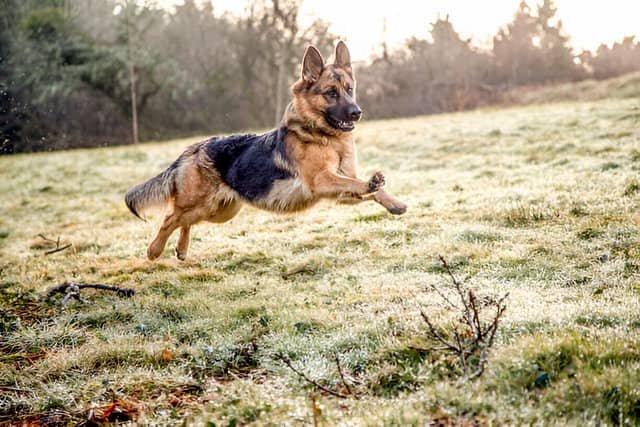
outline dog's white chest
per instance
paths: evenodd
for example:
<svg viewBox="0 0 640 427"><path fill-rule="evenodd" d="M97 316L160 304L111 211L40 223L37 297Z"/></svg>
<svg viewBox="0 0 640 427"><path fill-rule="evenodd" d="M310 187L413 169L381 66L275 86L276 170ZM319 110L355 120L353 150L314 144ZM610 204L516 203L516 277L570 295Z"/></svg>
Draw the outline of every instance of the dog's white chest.
<svg viewBox="0 0 640 427"><path fill-rule="evenodd" d="M302 210L310 206L317 201L301 179L297 177L280 180L276 180L268 194L254 203L261 208L278 212L293 212Z"/></svg>

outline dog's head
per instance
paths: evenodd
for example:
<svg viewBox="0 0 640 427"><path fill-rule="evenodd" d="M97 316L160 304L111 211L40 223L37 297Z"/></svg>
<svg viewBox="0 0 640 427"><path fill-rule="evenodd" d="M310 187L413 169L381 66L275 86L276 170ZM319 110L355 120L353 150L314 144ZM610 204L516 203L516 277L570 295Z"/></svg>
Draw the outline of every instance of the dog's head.
<svg viewBox="0 0 640 427"><path fill-rule="evenodd" d="M292 86L294 108L301 117L327 133L333 134L353 131L356 122L362 117L362 112L356 101L356 83L351 64L350 54L346 45L340 40L335 49L334 60L333 64L325 64L323 57L315 47L309 46L305 52L302 63L301 78Z"/></svg>

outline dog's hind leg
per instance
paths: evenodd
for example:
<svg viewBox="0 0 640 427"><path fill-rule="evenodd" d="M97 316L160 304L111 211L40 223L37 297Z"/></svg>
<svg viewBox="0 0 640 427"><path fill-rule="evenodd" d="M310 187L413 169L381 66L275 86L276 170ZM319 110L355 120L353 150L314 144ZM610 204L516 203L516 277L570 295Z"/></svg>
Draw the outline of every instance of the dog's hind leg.
<svg viewBox="0 0 640 427"><path fill-rule="evenodd" d="M180 235L175 249L176 253L176 257L180 260L185 260L188 252L190 241L190 234L191 224L186 226L182 226L180 230Z"/></svg>
<svg viewBox="0 0 640 427"><path fill-rule="evenodd" d="M182 212L175 209L172 213L166 216L155 238L149 246L147 250L147 256L149 260L155 260L161 255L171 234L180 226L180 219Z"/></svg>
<svg viewBox="0 0 640 427"><path fill-rule="evenodd" d="M173 212L165 217L164 221L157 234L156 237L149 247L147 253L149 259L153 260L159 257L162 253L170 236L177 228L181 228L181 232L178 241L176 251L179 259L183 260L187 253L190 237L190 227L195 224L205 219L203 210L199 209L194 209L186 210L176 207Z"/></svg>

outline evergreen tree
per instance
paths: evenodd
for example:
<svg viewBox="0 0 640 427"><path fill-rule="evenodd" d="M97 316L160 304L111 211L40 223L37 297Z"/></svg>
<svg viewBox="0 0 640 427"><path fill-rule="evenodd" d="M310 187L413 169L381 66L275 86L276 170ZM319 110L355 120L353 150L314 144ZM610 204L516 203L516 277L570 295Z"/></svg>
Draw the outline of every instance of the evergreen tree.
<svg viewBox="0 0 640 427"><path fill-rule="evenodd" d="M572 80L576 78L581 74L574 60L575 56L569 42L569 37L564 33L561 19L554 26L553 21L557 13L557 8L552 0L544 0L538 7L537 19L540 36L540 44L542 63L542 68L539 72L543 81L553 81Z"/></svg>
<svg viewBox="0 0 640 427"><path fill-rule="evenodd" d="M498 80L507 81L512 86L516 85L554 81L570 80L578 77L578 70L574 62L574 55L569 44L569 38L564 34L561 21L554 23L557 9L553 0L545 0L539 5L535 16L527 3L523 0L520 4L512 22L498 32L494 38L493 51L498 74Z"/></svg>
<svg viewBox="0 0 640 427"><path fill-rule="evenodd" d="M589 66L592 70L594 77L598 79L604 79L618 76L622 74L636 71L640 71L640 43L636 42L634 36L629 36L624 38L621 42L616 42L610 49L607 45L601 44L597 50L596 55L582 54L582 61Z"/></svg>
<svg viewBox="0 0 640 427"><path fill-rule="evenodd" d="M499 80L506 81L511 85L518 85L534 81L536 77L536 73L541 67L542 59L540 49L535 45L535 41L538 36L537 25L537 20L532 14L528 4L523 0L520 4L512 22L498 32L493 41L493 54L495 59Z"/></svg>

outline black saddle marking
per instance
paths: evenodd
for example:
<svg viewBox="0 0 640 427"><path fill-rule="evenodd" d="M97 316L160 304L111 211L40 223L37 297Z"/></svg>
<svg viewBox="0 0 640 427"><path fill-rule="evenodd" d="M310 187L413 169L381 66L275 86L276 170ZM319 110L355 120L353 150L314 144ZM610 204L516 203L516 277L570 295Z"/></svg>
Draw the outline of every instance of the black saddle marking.
<svg viewBox="0 0 640 427"><path fill-rule="evenodd" d="M238 193L245 199L251 201L258 199L269 193L275 181L292 178L291 173L278 167L274 161L274 156L277 152L283 159L287 158L285 150L284 137L286 133L286 128L282 127L261 135L250 134L242 135L235 135L224 137L214 137L207 142L205 148L215 167L219 172L223 181Z"/></svg>

